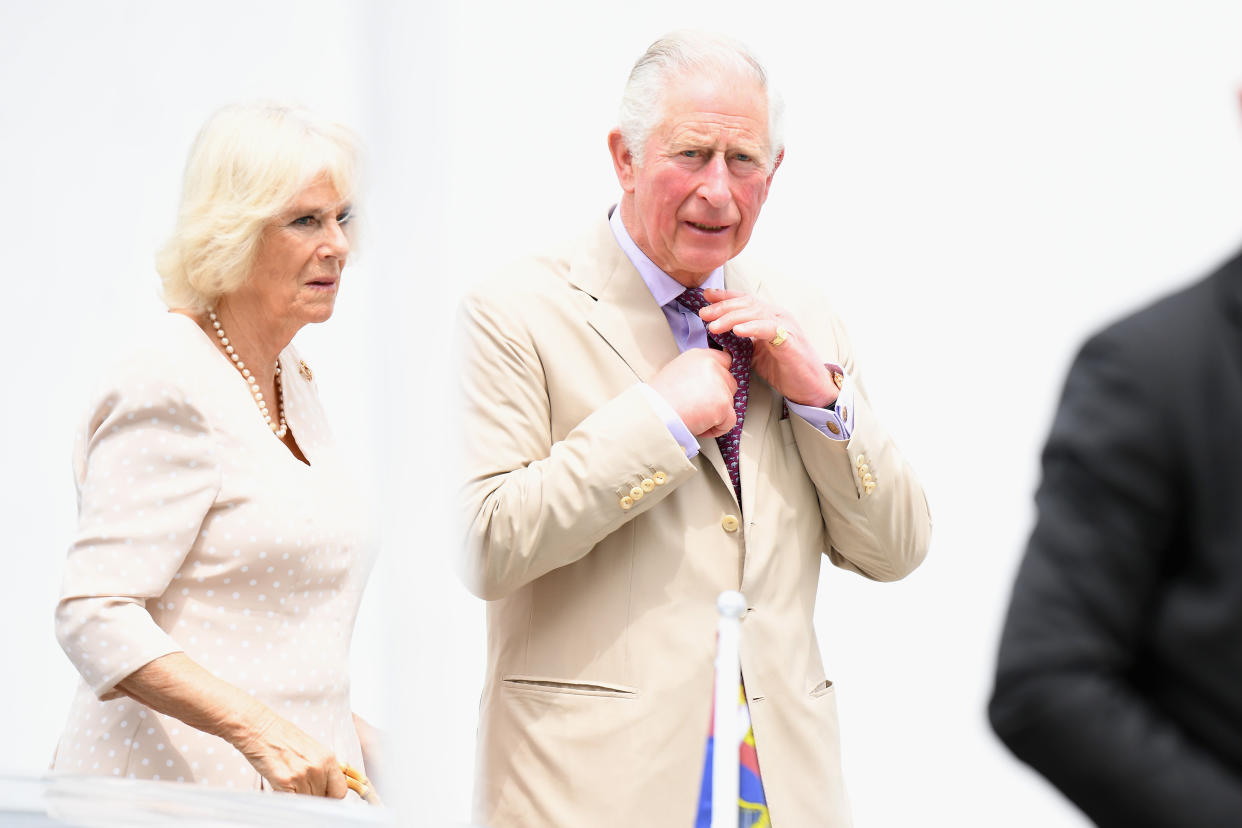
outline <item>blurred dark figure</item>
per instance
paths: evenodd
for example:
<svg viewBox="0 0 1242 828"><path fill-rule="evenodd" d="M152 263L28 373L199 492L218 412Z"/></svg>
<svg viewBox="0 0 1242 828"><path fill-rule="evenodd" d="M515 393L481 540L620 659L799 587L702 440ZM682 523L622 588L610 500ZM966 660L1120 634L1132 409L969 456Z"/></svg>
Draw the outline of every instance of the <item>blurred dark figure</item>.
<svg viewBox="0 0 1242 828"><path fill-rule="evenodd" d="M1113 325L1086 342L1070 372L1043 457L1043 479L1037 494L1038 519L1018 575L1002 639L989 719L1014 754L1038 770L1100 826L1242 826L1242 254L1205 279Z"/></svg>

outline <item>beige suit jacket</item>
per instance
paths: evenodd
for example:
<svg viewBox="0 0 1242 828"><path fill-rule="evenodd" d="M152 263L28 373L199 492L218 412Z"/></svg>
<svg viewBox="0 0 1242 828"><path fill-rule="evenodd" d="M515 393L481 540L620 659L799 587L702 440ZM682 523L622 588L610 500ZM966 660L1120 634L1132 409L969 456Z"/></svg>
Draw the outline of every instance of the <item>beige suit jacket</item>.
<svg viewBox="0 0 1242 828"><path fill-rule="evenodd" d="M601 217L590 233L560 254L523 261L470 293L463 303L466 479L463 501L467 531L464 577L472 591L489 601L487 675L480 712L475 819L487 826L691 826L696 810L712 701L716 598L722 590L741 589L750 606L741 624L741 663L772 823L779 828L851 824L840 766L835 689L824 673L812 620L821 559L881 581L901 578L920 564L929 542L930 520L921 486L870 409L844 329L820 298L736 259L725 267L726 286L759 294L792 311L824 359L842 365L856 385L855 429L849 442L832 441L796 416L782 419L780 397L754 375L740 448L742 502L740 509L715 440L700 440L700 454L689 460L637 387L679 354L665 317ZM647 481L648 492L626 509L621 499ZM858 466L866 463L877 485L866 493Z"/></svg>

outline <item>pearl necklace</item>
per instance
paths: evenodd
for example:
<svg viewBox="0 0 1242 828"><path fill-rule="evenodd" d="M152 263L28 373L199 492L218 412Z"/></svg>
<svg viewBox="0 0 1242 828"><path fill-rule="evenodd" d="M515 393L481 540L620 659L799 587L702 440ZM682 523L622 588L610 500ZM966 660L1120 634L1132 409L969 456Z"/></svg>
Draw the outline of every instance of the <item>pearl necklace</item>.
<svg viewBox="0 0 1242 828"><path fill-rule="evenodd" d="M214 309L208 309L208 315L221 345L249 385L252 395L267 425L278 438L283 440L289 430L283 409L283 391L279 361L277 361L275 368L275 384L277 399L278 424L274 423L263 394L255 378L235 350L218 319Z"/></svg>

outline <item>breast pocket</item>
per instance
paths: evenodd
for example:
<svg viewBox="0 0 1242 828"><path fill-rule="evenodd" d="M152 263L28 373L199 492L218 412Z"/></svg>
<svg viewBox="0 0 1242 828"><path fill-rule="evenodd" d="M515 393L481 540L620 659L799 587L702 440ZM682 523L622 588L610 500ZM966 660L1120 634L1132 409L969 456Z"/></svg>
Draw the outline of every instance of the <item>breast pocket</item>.
<svg viewBox="0 0 1242 828"><path fill-rule="evenodd" d="M828 694L834 692L834 685L832 681L828 679L824 679L813 687L809 694L811 698L818 698Z"/></svg>

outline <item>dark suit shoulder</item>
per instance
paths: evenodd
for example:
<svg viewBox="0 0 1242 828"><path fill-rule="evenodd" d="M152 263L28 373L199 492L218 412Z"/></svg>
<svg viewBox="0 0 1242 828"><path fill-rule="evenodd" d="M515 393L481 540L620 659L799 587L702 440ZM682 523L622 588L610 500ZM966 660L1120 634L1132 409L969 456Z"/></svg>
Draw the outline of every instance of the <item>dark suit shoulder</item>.
<svg viewBox="0 0 1242 828"><path fill-rule="evenodd" d="M1204 352L1217 352L1222 326L1238 325L1237 310L1242 304L1242 254L1229 260L1212 273L1155 300L1115 321L1088 339L1082 350L1089 353L1095 350L1107 350L1129 363L1172 370L1201 359Z"/></svg>
<svg viewBox="0 0 1242 828"><path fill-rule="evenodd" d="M1003 636L989 715L998 734L1015 753L1045 775L1098 824L1110 826L1232 825L1242 811L1238 641L1242 615L1237 611L1239 450L1232 413L1242 410L1242 385L1238 383L1240 259L1234 258L1212 273L1118 320L1087 340L1071 371L1043 457L1043 478L1036 499L1040 513L1016 582Z"/></svg>

